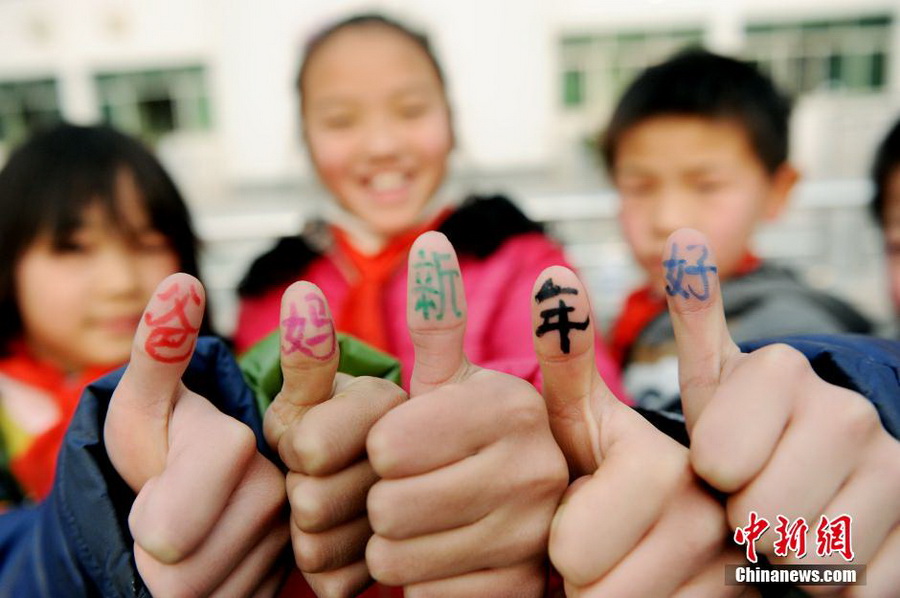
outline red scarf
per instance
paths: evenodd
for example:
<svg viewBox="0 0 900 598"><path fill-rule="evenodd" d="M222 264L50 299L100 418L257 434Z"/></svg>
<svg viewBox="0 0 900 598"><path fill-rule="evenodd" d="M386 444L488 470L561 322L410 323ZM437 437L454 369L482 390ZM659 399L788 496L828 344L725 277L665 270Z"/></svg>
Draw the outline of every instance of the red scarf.
<svg viewBox="0 0 900 598"><path fill-rule="evenodd" d="M612 327L610 335L610 351L613 358L619 366L623 367L633 345L646 326L668 307L664 296L654 293L650 286L646 285L631 293L627 298L624 306L619 316ZM733 276L743 276L757 269L761 264L761 260L752 253L748 251L741 260Z"/></svg>
<svg viewBox="0 0 900 598"><path fill-rule="evenodd" d="M418 236L425 232L436 229L451 212L445 209L434 219L422 226L392 237L387 245L374 255L367 255L360 252L354 247L346 233L334 226L333 232L340 255L345 257L355 272L356 278L351 284L342 308L336 319L338 330L352 335L382 350L390 352L391 345L387 336L383 303L384 291L393 275L406 259L409 249Z"/></svg>
<svg viewBox="0 0 900 598"><path fill-rule="evenodd" d="M34 437L24 451L10 457L10 470L27 496L36 501L44 499L49 493L53 482L57 458L64 436L85 386L110 371L113 367L91 367L75 375L68 375L52 365L35 359L24 348L23 344L13 345L13 355L0 359L0 372L24 384L44 391L52 397L59 412L58 420L48 429Z"/></svg>
<svg viewBox="0 0 900 598"><path fill-rule="evenodd" d="M278 593L278 598L316 598L316 595L306 582L299 570L293 569L289 575L285 584ZM391 587L375 584L360 594L358 594L358 598L403 598L403 587Z"/></svg>

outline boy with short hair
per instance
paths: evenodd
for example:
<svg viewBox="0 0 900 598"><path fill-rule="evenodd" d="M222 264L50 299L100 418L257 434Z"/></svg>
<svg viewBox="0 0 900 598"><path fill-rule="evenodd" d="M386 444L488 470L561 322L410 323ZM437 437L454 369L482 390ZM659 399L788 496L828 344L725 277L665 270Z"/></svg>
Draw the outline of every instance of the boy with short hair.
<svg viewBox="0 0 900 598"><path fill-rule="evenodd" d="M695 279L688 270L704 266L697 247L673 247L671 255L663 255L667 235L684 226L700 230L707 235L718 258L716 272L721 282L729 327L738 342L778 335L799 333L870 332L869 321L845 302L809 288L788 271L760 260L751 250L751 238L759 223L779 217L799 176L788 160L790 102L767 77L748 64L702 50L689 50L643 72L624 93L601 140L602 157L621 198L620 222L625 237L647 277L647 284L630 295L612 333L613 351L623 368L627 388L640 406L656 409L678 408L677 359L671 321L665 307L665 288L702 298L706 290L683 282Z"/></svg>

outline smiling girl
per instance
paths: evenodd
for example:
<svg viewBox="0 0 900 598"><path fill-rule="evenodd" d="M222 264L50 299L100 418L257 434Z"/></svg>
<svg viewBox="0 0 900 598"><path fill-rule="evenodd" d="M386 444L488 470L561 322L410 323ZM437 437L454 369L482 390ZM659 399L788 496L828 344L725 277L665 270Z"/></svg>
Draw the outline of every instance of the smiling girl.
<svg viewBox="0 0 900 598"><path fill-rule="evenodd" d="M23 500L38 501L50 491L60 442L86 383L127 361L142 310L159 281L178 270L197 275L196 240L183 198L153 155L137 142L109 128L60 125L31 139L13 153L0 174L0 411L0 502L13 503Z"/></svg>
<svg viewBox="0 0 900 598"><path fill-rule="evenodd" d="M333 199L323 222L316 222L301 236L286 238L255 262L241 285L242 303L234 342L240 351L277 328L280 299L287 285L300 278L314 282L326 293L340 331L352 334L398 357L403 364L404 384L408 385L414 349L406 331L406 266L408 249L419 234L433 229L446 234L458 253L469 310L465 352L474 362L533 381L538 377L537 363L530 347L529 303L525 299L537 274L548 265L567 263L561 249L504 197L470 197L459 203L446 202L440 196L455 138L444 76L426 38L395 21L379 15L362 15L343 20L322 31L308 43L297 81L305 142L316 174ZM608 383L617 390L619 376L598 339L600 368ZM429 266L439 270L440 264L430 260Z"/></svg>

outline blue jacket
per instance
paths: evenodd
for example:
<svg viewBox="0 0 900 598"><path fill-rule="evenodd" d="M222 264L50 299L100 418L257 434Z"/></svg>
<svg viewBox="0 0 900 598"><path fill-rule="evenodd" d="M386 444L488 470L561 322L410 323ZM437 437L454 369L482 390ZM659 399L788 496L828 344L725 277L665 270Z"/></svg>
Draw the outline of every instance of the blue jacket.
<svg viewBox="0 0 900 598"><path fill-rule="evenodd" d="M150 596L137 571L133 557L133 540L128 529L127 518L135 495L118 475L107 456L103 440L103 424L110 399L124 368L101 379L86 389L68 430L59 457L55 482L49 498L36 506L24 507L0 515L0 598L33 598ZM184 380L188 387L213 401L220 410L248 424L257 436L259 449L269 455L262 433L261 418L254 398L228 348L220 340L201 338Z"/></svg>
<svg viewBox="0 0 900 598"><path fill-rule="evenodd" d="M743 343L740 348L745 351L753 351L762 346L778 342L786 343L801 351L807 358L818 375L826 381L838 386L854 390L865 396L874 404L886 429L896 438L900 438L900 341L853 334L833 335L818 334L794 336Z"/></svg>
<svg viewBox="0 0 900 598"><path fill-rule="evenodd" d="M66 437L60 456L54 487L48 499L36 506L20 508L0 515L0 598L15 597L29 598L150 596L136 569L132 552L133 542L126 521L135 495L117 475L106 454L101 433L109 399L122 374L118 370L87 388ZM861 392L876 405L886 428L896 437L900 434L900 342L853 336L806 336L782 339L805 353L820 376L831 382ZM263 440L260 415L253 394L244 382L239 368L223 343L210 339L201 339L184 380L188 387L213 401L222 411L248 424L256 433L260 450L270 456ZM744 346L750 350L775 340Z"/></svg>

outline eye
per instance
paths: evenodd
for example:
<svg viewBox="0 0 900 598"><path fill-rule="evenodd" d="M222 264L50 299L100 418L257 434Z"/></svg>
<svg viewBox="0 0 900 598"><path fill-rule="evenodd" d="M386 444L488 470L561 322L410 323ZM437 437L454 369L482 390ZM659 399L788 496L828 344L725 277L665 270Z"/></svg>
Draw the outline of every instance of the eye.
<svg viewBox="0 0 900 598"><path fill-rule="evenodd" d="M52 247L57 254L84 254L90 252L94 245L91 239L85 235L76 233L62 239Z"/></svg>
<svg viewBox="0 0 900 598"><path fill-rule="evenodd" d="M701 179L695 183L695 188L698 193L703 194L713 194L722 190L725 185L723 181L716 179Z"/></svg>
<svg viewBox="0 0 900 598"><path fill-rule="evenodd" d="M429 108L428 104L424 102L407 102L399 106L398 112L401 117L405 119L415 119L427 113Z"/></svg>
<svg viewBox="0 0 900 598"><path fill-rule="evenodd" d="M643 179L624 179L619 182L618 186L620 193L623 198L643 198L649 196L653 190L653 185L651 181Z"/></svg>
<svg viewBox="0 0 900 598"><path fill-rule="evenodd" d="M146 252L154 252L167 251L171 249L171 245L168 238L160 232L154 231L140 234L136 240L136 245L139 250Z"/></svg>
<svg viewBox="0 0 900 598"><path fill-rule="evenodd" d="M351 113L334 113L326 115L321 119L321 123L324 128L330 130L338 130L347 129L353 126L356 120Z"/></svg>

